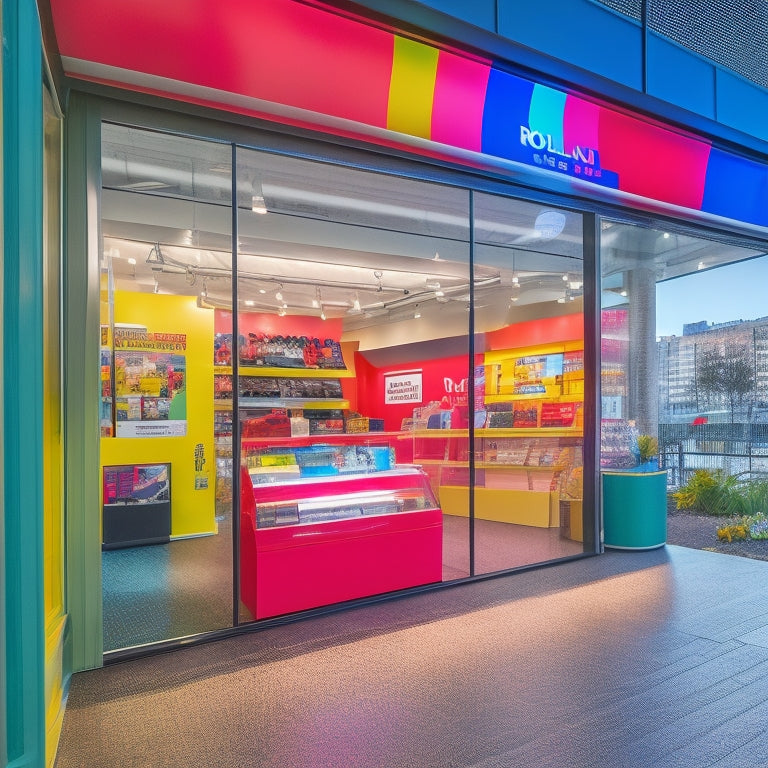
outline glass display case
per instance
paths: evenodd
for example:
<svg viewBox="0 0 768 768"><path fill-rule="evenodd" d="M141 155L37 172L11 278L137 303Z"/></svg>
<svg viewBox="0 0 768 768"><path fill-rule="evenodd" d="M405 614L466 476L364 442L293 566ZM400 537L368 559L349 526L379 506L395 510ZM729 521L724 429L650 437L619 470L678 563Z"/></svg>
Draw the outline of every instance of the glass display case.
<svg viewBox="0 0 768 768"><path fill-rule="evenodd" d="M243 440L241 475L241 600L254 618L264 618L442 580L442 515L426 475L419 467L397 463L395 445L404 436L400 433L355 434Z"/></svg>

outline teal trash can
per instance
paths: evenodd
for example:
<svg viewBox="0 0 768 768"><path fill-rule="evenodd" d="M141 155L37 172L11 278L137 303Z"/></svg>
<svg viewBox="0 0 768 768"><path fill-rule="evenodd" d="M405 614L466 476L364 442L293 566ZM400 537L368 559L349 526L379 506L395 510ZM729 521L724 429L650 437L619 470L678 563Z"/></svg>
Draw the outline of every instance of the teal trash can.
<svg viewBox="0 0 768 768"><path fill-rule="evenodd" d="M649 472L616 472L606 471L602 473L602 499L604 542L605 548L629 550L647 550L661 547L666 544L667 530L667 471Z"/></svg>

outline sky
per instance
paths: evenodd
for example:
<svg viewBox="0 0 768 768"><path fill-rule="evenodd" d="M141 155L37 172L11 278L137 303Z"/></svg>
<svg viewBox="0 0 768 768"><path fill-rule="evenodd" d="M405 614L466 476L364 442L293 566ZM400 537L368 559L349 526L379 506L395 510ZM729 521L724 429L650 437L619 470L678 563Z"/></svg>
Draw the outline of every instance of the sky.
<svg viewBox="0 0 768 768"><path fill-rule="evenodd" d="M750 320L768 316L768 256L693 274L657 284L657 336L682 335L682 324L705 320L709 323L719 323L734 320Z"/></svg>

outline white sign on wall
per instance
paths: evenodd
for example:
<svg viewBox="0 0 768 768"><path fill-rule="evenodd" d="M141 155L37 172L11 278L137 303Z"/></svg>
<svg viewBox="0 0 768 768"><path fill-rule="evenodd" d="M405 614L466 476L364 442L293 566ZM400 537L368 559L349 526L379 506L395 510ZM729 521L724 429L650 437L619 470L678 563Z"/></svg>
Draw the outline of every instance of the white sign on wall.
<svg viewBox="0 0 768 768"><path fill-rule="evenodd" d="M385 404L408 403L422 403L422 370L416 371L408 371L389 374L385 374L384 378L385 388Z"/></svg>

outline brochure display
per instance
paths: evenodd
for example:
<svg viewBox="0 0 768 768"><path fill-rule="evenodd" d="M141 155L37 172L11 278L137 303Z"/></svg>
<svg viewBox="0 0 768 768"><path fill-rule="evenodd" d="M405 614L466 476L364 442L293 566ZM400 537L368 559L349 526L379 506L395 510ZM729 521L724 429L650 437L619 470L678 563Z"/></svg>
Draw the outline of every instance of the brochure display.
<svg viewBox="0 0 768 768"><path fill-rule="evenodd" d="M103 521L102 548L106 550L147 544L166 543L170 540L171 524L170 464L138 464L136 465L108 466L103 468Z"/></svg>
<svg viewBox="0 0 768 768"><path fill-rule="evenodd" d="M418 467L395 464L392 443L398 436L355 433L327 442L308 437L244 441L241 474L241 599L255 619L259 619L434 582L442 580L442 514L431 491L427 476Z"/></svg>

